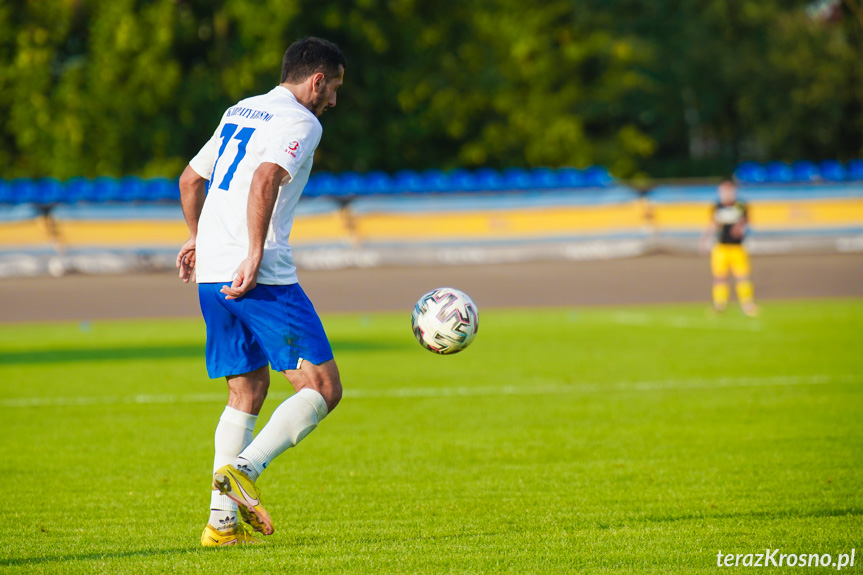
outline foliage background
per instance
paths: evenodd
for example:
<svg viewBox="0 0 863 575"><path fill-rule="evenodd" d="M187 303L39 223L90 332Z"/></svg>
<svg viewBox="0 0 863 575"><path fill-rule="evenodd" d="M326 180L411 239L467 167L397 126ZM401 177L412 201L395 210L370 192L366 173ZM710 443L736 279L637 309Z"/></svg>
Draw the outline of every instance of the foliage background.
<svg viewBox="0 0 863 575"><path fill-rule="evenodd" d="M849 159L863 154L863 6L859 0L819 0L809 4L788 0L587 0L422 2L418 0L321 0L311 4L293 0L2 0L0 8L0 177L128 175L175 177L212 132L224 108L244 97L266 91L278 82L281 56L291 40L315 34L338 42L350 60L338 107L324 116L325 136L316 158L316 168L330 171L414 168L606 165L617 177L719 175L743 160Z"/></svg>

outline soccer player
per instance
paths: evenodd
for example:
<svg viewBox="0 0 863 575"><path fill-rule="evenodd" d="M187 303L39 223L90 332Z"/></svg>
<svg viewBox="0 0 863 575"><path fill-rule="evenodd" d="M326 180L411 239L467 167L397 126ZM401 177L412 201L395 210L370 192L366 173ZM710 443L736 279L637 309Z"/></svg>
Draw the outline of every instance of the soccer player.
<svg viewBox="0 0 863 575"><path fill-rule="evenodd" d="M191 234L176 256L181 280L196 281L207 334L205 357L209 377L227 379L228 400L215 431L214 472L209 521L202 535L203 546L261 542L251 531L273 534L273 524L262 503L256 480L276 457L302 440L338 405L342 392L340 375L318 314L299 285L289 240L294 211L307 180L323 130L317 117L336 104L347 61L337 46L325 40L310 37L293 43L284 54L280 84L265 94L248 98L227 109L211 139L190 162L180 179L181 205ZM271 367L285 376L297 392L278 406L265 426L253 437L256 420L268 391Z"/></svg>
<svg viewBox="0 0 863 575"><path fill-rule="evenodd" d="M715 237L715 243L710 251L712 275L714 280L712 293L714 309L718 312L724 311L729 300L730 290L728 279L730 270L734 276L737 298L743 312L750 317L756 316L758 311L754 301L754 289L750 278L751 272L748 255L743 245L744 238L748 230L748 209L746 204L737 198L737 187L733 181L725 180L718 187L719 200L713 208L711 221L701 238L702 251L706 251L710 245L711 239Z"/></svg>

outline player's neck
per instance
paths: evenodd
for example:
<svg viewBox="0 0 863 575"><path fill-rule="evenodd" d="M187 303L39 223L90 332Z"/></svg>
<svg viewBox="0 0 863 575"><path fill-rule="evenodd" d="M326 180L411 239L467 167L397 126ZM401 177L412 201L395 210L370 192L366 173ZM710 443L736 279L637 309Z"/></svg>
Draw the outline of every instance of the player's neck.
<svg viewBox="0 0 863 575"><path fill-rule="evenodd" d="M279 85L292 93L299 103L310 111L314 113L313 105L314 95L310 87L307 82L300 84L291 84L284 82Z"/></svg>

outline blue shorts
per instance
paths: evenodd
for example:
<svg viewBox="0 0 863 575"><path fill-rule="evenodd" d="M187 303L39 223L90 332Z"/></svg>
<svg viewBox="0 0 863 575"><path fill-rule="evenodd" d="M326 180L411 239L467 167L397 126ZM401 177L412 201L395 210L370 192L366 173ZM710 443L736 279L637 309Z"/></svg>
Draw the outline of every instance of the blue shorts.
<svg viewBox="0 0 863 575"><path fill-rule="evenodd" d="M200 306L207 326L206 363L209 376L214 378L245 374L270 364L273 369L279 371L297 369L301 359L319 365L334 358L321 322L311 302L298 284L284 285L257 285L243 297L235 300L226 300L220 289L229 283L198 283Z"/></svg>

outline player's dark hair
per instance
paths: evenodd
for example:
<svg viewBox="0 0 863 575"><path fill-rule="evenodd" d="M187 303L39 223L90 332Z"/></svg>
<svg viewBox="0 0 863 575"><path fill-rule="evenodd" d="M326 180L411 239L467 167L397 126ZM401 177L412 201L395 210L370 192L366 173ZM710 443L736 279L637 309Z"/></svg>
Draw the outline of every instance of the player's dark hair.
<svg viewBox="0 0 863 575"><path fill-rule="evenodd" d="M339 67L347 68L347 62L346 58L339 48L331 42L317 37L308 37L292 43L285 53L283 58L281 78L282 83L298 84L315 74L321 72L327 80L339 76Z"/></svg>

